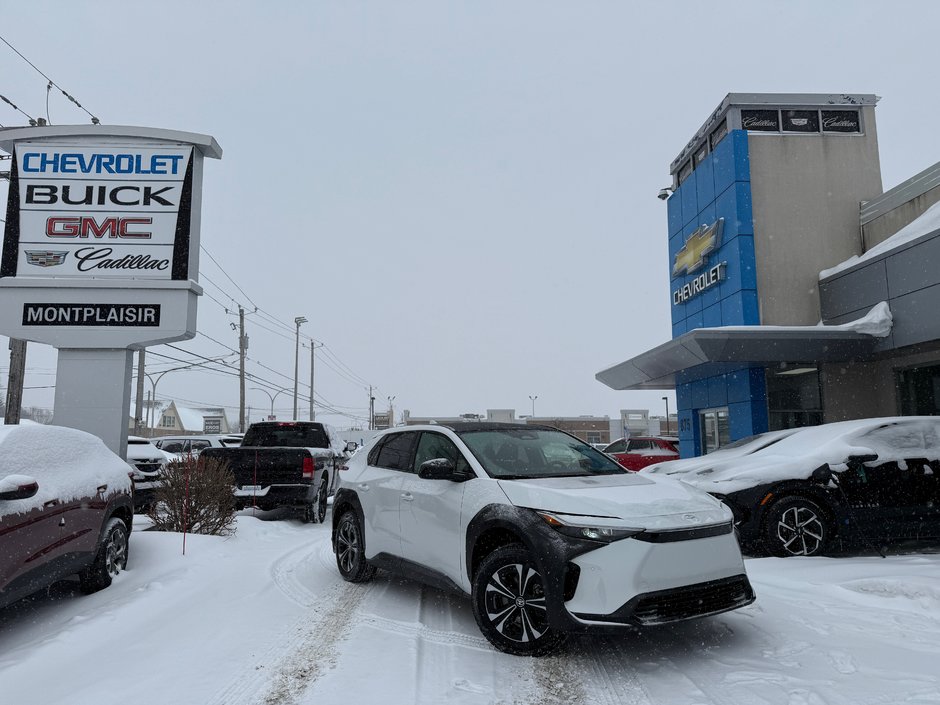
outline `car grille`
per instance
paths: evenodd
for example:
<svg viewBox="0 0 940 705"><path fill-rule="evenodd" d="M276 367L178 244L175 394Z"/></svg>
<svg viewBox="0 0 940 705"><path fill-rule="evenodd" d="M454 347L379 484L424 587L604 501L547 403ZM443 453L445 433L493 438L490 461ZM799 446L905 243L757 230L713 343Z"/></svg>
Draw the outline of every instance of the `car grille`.
<svg viewBox="0 0 940 705"><path fill-rule="evenodd" d="M754 593L746 577L742 575L729 579L702 583L686 587L652 593L642 597L636 604L633 615L635 621L643 625L661 624L719 613L741 607L755 601Z"/></svg>
<svg viewBox="0 0 940 705"><path fill-rule="evenodd" d="M135 467L141 472L148 473L155 473L159 471L163 463L155 459L150 460L135 460L134 463Z"/></svg>

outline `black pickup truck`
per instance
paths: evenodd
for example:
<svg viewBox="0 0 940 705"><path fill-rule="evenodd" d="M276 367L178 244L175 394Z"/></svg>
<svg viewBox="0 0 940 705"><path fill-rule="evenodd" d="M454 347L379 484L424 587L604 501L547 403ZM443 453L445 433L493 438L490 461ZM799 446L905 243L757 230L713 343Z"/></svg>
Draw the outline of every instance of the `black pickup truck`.
<svg viewBox="0 0 940 705"><path fill-rule="evenodd" d="M357 444L343 444L329 426L316 422L293 421L289 422L267 422L252 424L245 434L241 446L233 448L206 448L199 456L200 463L212 459L226 462L234 475L236 504L240 508L256 506L262 509L290 506L302 508L305 521L317 523L324 520L327 508L327 500L337 481L337 471Z"/></svg>

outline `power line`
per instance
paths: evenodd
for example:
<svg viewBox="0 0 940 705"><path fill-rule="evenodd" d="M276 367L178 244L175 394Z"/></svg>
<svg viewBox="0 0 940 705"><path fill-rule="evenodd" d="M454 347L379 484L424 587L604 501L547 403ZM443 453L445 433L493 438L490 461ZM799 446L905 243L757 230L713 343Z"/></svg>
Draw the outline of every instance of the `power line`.
<svg viewBox="0 0 940 705"><path fill-rule="evenodd" d="M204 246L200 244L200 247L212 261L229 280L248 301L251 305L257 309L257 307L247 294L227 272L222 266Z"/></svg>
<svg viewBox="0 0 940 705"><path fill-rule="evenodd" d="M71 95L55 82L47 75L43 72L24 55L11 44L0 34L0 40L4 43L36 71L48 81L48 85L54 86L69 100L91 117L91 122L96 125L100 123L99 119L90 112L83 106Z"/></svg>
<svg viewBox="0 0 940 705"><path fill-rule="evenodd" d="M6 103L19 112L26 116L29 120L31 124L35 124L36 120L31 116L20 108L4 95L0 94L0 100Z"/></svg>

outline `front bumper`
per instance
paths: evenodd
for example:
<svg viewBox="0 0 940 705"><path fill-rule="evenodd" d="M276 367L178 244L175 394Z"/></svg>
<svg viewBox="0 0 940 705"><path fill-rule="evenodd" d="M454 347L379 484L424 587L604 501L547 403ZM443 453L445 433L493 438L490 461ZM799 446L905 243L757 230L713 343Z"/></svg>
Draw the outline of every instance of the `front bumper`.
<svg viewBox="0 0 940 705"><path fill-rule="evenodd" d="M754 601L754 593L747 578L739 546L730 524L715 527L700 527L683 531L646 534L614 542L574 557L570 562L578 567L577 587L563 605L571 618L582 626L622 624L650 625L706 616L742 607Z"/></svg>

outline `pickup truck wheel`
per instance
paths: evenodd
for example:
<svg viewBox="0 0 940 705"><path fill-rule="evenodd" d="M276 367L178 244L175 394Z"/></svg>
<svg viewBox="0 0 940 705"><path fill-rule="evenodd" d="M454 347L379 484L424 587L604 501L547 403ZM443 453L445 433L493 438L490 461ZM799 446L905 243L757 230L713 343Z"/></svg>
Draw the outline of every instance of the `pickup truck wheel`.
<svg viewBox="0 0 940 705"><path fill-rule="evenodd" d="M81 591L87 594L92 593L107 587L112 583L112 576L116 575L126 567L128 552L128 534L127 527L121 519L111 518L106 525L93 563L79 573Z"/></svg>
<svg viewBox="0 0 940 705"><path fill-rule="evenodd" d="M364 551L364 542L362 529L355 511L350 509L344 512L337 525L336 534L336 558L338 570L343 578L349 582L366 582L372 579L376 569L366 561Z"/></svg>
<svg viewBox="0 0 940 705"><path fill-rule="evenodd" d="M312 523L323 523L326 517L328 502L328 478L324 475L319 486L311 507L312 519Z"/></svg>

